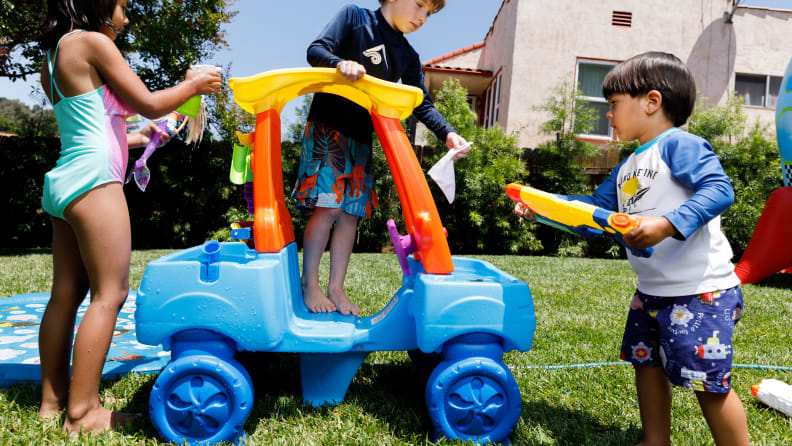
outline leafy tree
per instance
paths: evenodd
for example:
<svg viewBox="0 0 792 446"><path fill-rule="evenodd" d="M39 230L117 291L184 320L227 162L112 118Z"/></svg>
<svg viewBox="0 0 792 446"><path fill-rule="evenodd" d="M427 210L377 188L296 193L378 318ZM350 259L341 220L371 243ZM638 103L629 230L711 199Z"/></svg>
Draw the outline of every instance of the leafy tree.
<svg viewBox="0 0 792 446"><path fill-rule="evenodd" d="M222 24L230 22L237 12L229 9L235 0L137 0L130 2L128 13L130 24L117 39L118 48L125 54L135 54L134 58L129 59L130 65L147 85L151 89L162 89L173 85L179 81L190 64L198 63L211 57L217 50L228 46L221 28Z"/></svg>
<svg viewBox="0 0 792 446"><path fill-rule="evenodd" d="M207 109L212 110L212 114L209 118L209 128L213 134L217 135L220 141L237 141L236 132L239 131L245 133L253 131L255 126L255 116L243 110L233 101L232 92L227 82L223 82L220 93L204 96L208 103ZM230 75L231 66L224 67L223 78L225 80L229 79Z"/></svg>
<svg viewBox="0 0 792 446"><path fill-rule="evenodd" d="M21 136L57 136L57 125L54 118L54 112L50 109L45 109L37 105L30 108L18 100L7 100L0 98L0 131L15 134Z"/></svg>
<svg viewBox="0 0 792 446"><path fill-rule="evenodd" d="M713 144L719 145L724 144L730 144L737 140L744 135L746 117L742 110L742 106L739 97L735 96L722 105L708 108L704 108L703 103L698 100L694 112L690 117L688 121L688 131L703 138Z"/></svg>
<svg viewBox="0 0 792 446"><path fill-rule="evenodd" d="M116 43L123 54L136 56L126 59L150 89L159 89L173 85L182 77L189 65L207 59L217 50L227 45L221 25L229 22L237 13L229 9L234 0L136 0L129 3L128 16L131 24L116 38ZM44 51L37 42L40 25L45 17L46 1L42 0L22 2L6 0L0 0L0 65L0 75L14 80L38 74Z"/></svg>
<svg viewBox="0 0 792 446"><path fill-rule="evenodd" d="M31 112L26 105L17 100L9 100L3 99L0 103L0 131L15 134L19 134L21 131L21 118Z"/></svg>
<svg viewBox="0 0 792 446"><path fill-rule="evenodd" d="M45 0L23 2L7 0L0 0L0 76L7 77L13 80L20 78L25 79L27 75L38 73L42 55L34 36L38 35L39 27L45 16L46 6Z"/></svg>

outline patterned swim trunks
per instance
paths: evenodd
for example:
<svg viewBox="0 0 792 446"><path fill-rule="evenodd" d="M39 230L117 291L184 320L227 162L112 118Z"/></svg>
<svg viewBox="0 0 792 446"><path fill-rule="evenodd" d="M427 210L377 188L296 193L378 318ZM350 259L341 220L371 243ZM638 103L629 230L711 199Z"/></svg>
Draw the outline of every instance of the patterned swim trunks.
<svg viewBox="0 0 792 446"><path fill-rule="evenodd" d="M308 121L303 138L300 162L297 180L291 196L297 200L297 209L306 210L316 207L341 208L347 213L361 217L370 217L373 208L377 208L378 204L373 185L371 145L358 142L319 122Z"/></svg>
<svg viewBox="0 0 792 446"><path fill-rule="evenodd" d="M635 365L659 366L664 368L667 376L673 385L714 393L728 393L731 386L731 369L733 360L732 343L733 328L743 314L743 300L741 287L737 286L726 290L678 297L662 297L652 296L636 291L629 311L621 348L621 358Z"/></svg>

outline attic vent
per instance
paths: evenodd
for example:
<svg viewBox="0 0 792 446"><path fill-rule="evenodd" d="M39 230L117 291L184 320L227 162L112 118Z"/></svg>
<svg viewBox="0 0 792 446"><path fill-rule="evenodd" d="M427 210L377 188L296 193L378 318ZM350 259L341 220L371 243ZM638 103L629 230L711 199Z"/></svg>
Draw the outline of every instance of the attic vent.
<svg viewBox="0 0 792 446"><path fill-rule="evenodd" d="M632 21L632 13L623 11L613 11L612 16L612 25L615 26L627 27L631 27Z"/></svg>

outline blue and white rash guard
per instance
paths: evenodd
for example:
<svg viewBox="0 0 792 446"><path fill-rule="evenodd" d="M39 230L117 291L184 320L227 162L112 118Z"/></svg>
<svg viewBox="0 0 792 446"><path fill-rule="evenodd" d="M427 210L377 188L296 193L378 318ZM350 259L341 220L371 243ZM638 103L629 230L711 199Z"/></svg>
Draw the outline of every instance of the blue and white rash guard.
<svg viewBox="0 0 792 446"><path fill-rule="evenodd" d="M635 257L627 251L628 259L638 276L640 292L656 296L681 296L727 289L740 284L730 260L733 254L727 239L720 229L720 215L735 201L731 184L710 144L706 140L673 127L638 148L614 168L610 176L589 196L564 196L569 200L579 200L607 209L634 215L666 217L678 231L679 236L666 239L654 246L654 254L648 258Z"/></svg>

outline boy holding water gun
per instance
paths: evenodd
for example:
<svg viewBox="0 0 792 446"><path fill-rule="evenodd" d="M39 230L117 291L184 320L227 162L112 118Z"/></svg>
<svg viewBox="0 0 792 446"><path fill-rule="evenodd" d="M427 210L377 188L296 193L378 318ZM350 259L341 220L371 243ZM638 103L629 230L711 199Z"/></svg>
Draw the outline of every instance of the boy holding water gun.
<svg viewBox="0 0 792 446"><path fill-rule="evenodd" d="M693 110L696 94L695 82L688 68L676 57L668 53L650 52L633 57L615 66L603 81L603 92L611 107L607 115L619 139L625 141L638 140L641 146L614 168L610 176L589 196L565 196L569 200L577 200L637 217L641 224L623 235L624 243L633 248L655 248L651 257L639 257L628 251L627 256L638 277L638 285L629 310L621 348L621 358L633 363L645 445L670 445L671 384L693 389L717 445L749 445L747 422L742 402L731 387L732 332L742 314L743 302L740 282L731 263L732 251L720 227L720 215L733 203L734 197L731 184L710 144L703 139L680 130ZM532 212L519 202L514 211L529 218Z"/></svg>

